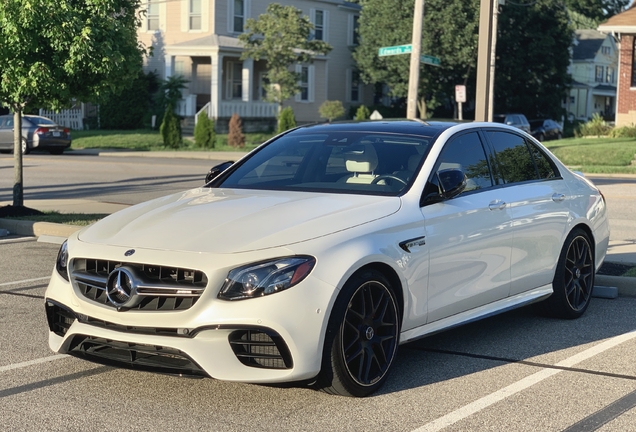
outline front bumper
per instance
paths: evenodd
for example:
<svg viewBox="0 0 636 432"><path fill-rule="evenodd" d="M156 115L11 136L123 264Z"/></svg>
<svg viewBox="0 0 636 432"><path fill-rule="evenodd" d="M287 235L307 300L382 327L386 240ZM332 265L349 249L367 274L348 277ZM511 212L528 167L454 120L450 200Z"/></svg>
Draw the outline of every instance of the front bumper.
<svg viewBox="0 0 636 432"><path fill-rule="evenodd" d="M49 324L49 346L55 352L66 353L91 360L121 366L170 373L204 375L223 380L264 383L299 381L315 377L320 370L324 337L330 310L337 293L335 288L311 276L296 286L282 292L259 298L237 301L223 301L216 298L215 282L210 282L205 294L192 308L180 311L121 311L86 299L55 271L46 292L46 305Z"/></svg>

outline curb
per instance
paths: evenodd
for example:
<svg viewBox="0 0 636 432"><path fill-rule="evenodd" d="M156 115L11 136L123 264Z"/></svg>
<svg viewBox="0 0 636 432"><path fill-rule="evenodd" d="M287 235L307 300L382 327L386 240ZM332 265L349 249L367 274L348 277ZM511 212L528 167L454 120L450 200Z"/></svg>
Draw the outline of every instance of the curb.
<svg viewBox="0 0 636 432"><path fill-rule="evenodd" d="M610 287L616 287L620 296L636 297L636 278L632 277L615 276L605 275L601 275L597 274L595 278L595 285L600 285Z"/></svg>
<svg viewBox="0 0 636 432"><path fill-rule="evenodd" d="M44 235L67 238L72 234L82 228L81 226L69 225L45 222L36 222L23 220L3 219L0 218L0 227L9 231L9 233L27 236L34 236L38 237Z"/></svg>

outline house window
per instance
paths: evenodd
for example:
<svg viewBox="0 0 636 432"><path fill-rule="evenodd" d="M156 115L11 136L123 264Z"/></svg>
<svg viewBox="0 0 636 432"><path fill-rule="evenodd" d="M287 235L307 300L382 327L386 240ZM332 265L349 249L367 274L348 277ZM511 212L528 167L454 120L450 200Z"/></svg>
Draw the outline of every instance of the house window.
<svg viewBox="0 0 636 432"><path fill-rule="evenodd" d="M615 75L614 68L608 66L606 70L606 82L612 84L614 83Z"/></svg>
<svg viewBox="0 0 636 432"><path fill-rule="evenodd" d="M605 55L610 55L611 51L611 48L607 46L602 46L601 49L601 53Z"/></svg>
<svg viewBox="0 0 636 432"><path fill-rule="evenodd" d="M300 101L309 101L309 68L306 66L302 66L300 74Z"/></svg>
<svg viewBox="0 0 636 432"><path fill-rule="evenodd" d="M148 0L147 19L147 31L154 31L159 29L159 5L158 0Z"/></svg>
<svg viewBox="0 0 636 432"><path fill-rule="evenodd" d="M296 102L314 102L314 76L315 74L313 65L308 66L296 65L296 72L299 78L298 85L300 89L299 93L296 94L295 99Z"/></svg>
<svg viewBox="0 0 636 432"><path fill-rule="evenodd" d="M359 102L360 100L360 87L361 83L360 79L360 75L358 71L352 71L351 74L351 89L350 98L351 102Z"/></svg>
<svg viewBox="0 0 636 432"><path fill-rule="evenodd" d="M596 66L595 71L595 81L598 82L602 83L604 80L604 67L602 66Z"/></svg>
<svg viewBox="0 0 636 432"><path fill-rule="evenodd" d="M322 10L314 10L314 40L325 40L324 36L325 12Z"/></svg>
<svg viewBox="0 0 636 432"><path fill-rule="evenodd" d="M201 0L189 0L189 30L201 30Z"/></svg>
<svg viewBox="0 0 636 432"><path fill-rule="evenodd" d="M242 62L228 62L226 65L226 93L225 98L229 100L234 99L242 99L242 71L243 67Z"/></svg>
<svg viewBox="0 0 636 432"><path fill-rule="evenodd" d="M353 16L352 37L352 45L356 45L355 46L359 45L359 35L358 31L359 25L359 16L355 15Z"/></svg>
<svg viewBox="0 0 636 432"><path fill-rule="evenodd" d="M632 50L632 72L631 83L631 87L636 87L636 37L634 37L633 45Z"/></svg>
<svg viewBox="0 0 636 432"><path fill-rule="evenodd" d="M233 0L234 4L233 19L233 31L236 33L242 33L244 29L245 9L245 0Z"/></svg>

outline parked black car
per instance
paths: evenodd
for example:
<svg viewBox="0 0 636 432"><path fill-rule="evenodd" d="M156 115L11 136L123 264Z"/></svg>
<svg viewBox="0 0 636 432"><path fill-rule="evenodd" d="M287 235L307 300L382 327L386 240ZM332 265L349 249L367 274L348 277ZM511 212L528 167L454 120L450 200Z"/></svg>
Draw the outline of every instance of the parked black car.
<svg viewBox="0 0 636 432"><path fill-rule="evenodd" d="M32 150L39 149L48 151L52 154L60 154L71 145L71 133L70 129L58 125L50 119L41 116L29 115L22 116L22 135L21 150L23 154L27 154ZM0 116L0 151L12 151L14 147L14 114Z"/></svg>
<svg viewBox="0 0 636 432"><path fill-rule="evenodd" d="M561 139L563 134L563 130L560 124L553 120L549 119L538 119L530 121L531 133L536 139L540 141L544 141L554 139Z"/></svg>
<svg viewBox="0 0 636 432"><path fill-rule="evenodd" d="M523 114L498 114L493 116L493 121L516 127L530 134L530 125L525 115Z"/></svg>

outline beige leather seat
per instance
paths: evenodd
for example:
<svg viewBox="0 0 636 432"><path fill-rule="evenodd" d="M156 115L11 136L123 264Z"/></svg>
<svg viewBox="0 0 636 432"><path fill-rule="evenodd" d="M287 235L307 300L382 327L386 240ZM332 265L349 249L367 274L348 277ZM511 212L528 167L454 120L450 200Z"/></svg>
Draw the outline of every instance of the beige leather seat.
<svg viewBox="0 0 636 432"><path fill-rule="evenodd" d="M378 176L374 174L378 164L378 159L377 152L371 143L357 146L349 151L346 155L345 163L347 171L351 173L346 179L346 183L369 184Z"/></svg>

